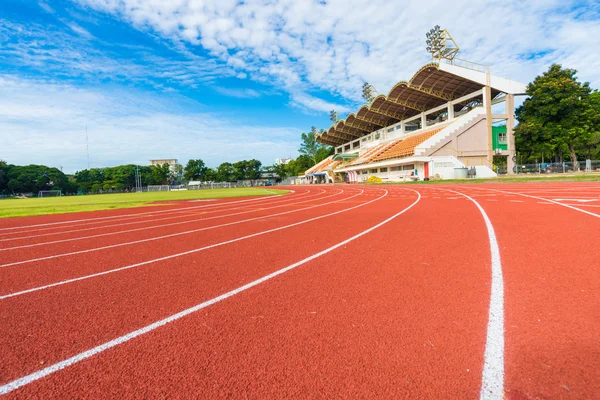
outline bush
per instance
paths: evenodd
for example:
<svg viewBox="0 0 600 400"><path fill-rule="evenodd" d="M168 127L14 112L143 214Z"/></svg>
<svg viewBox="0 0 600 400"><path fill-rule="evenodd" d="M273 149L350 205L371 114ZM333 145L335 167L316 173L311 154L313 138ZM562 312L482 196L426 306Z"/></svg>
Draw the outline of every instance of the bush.
<svg viewBox="0 0 600 400"><path fill-rule="evenodd" d="M374 176L370 176L367 180L366 182L371 183L381 183L382 181L382 179L378 177Z"/></svg>

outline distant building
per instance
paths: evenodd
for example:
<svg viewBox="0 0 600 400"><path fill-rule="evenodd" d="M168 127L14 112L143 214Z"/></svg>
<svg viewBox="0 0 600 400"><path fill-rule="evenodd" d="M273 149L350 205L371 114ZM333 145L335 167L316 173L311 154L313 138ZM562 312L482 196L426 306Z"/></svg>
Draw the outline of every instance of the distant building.
<svg viewBox="0 0 600 400"><path fill-rule="evenodd" d="M153 159L155 160L150 160L150 165L160 165L169 164L169 167L172 172L175 171L178 164L177 159Z"/></svg>
<svg viewBox="0 0 600 400"><path fill-rule="evenodd" d="M289 162L293 160L290 158L278 158L275 160L275 164L278 165L284 165L289 163Z"/></svg>

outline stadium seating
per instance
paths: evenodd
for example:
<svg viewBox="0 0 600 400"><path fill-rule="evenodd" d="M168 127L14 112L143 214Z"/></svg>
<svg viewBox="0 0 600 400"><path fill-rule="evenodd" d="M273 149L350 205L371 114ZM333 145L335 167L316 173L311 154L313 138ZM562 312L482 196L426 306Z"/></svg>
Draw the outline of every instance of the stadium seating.
<svg viewBox="0 0 600 400"><path fill-rule="evenodd" d="M380 152L372 158L372 161L381 161L396 158L400 158L414 155L415 147L436 134L443 129L443 127L434 129L400 140L393 142L393 145Z"/></svg>
<svg viewBox="0 0 600 400"><path fill-rule="evenodd" d="M305 176L311 173L319 172L325 170L328 166L334 162L333 160L333 156L329 156L329 157L323 160L312 167L305 172Z"/></svg>

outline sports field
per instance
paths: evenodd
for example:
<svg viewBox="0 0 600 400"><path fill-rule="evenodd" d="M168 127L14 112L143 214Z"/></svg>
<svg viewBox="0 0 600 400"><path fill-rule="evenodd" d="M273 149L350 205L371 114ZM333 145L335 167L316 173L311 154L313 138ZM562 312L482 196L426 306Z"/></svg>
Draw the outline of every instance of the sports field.
<svg viewBox="0 0 600 400"><path fill-rule="evenodd" d="M451 185L299 186L280 196L174 202L159 206L0 220L0 393L10 398L328 398L536 399L541 398L599 398L600 276L597 247L600 242L600 183L549 183Z"/></svg>
<svg viewBox="0 0 600 400"><path fill-rule="evenodd" d="M267 196L286 193L285 191L250 187L246 188L216 189L181 191L148 192L132 193L106 194L37 198L15 199L8 199L0 200L0 218L24 216L71 213L75 212L127 208L142 206L158 202L214 198L226 198L250 196Z"/></svg>

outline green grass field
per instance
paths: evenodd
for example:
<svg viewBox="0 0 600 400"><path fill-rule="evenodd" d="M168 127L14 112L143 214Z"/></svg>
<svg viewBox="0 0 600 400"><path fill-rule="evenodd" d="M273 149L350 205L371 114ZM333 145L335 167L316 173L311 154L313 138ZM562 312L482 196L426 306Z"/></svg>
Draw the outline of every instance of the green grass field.
<svg viewBox="0 0 600 400"><path fill-rule="evenodd" d="M175 200L207 199L212 198L228 198L250 196L266 196L286 193L288 191L263 188L233 188L229 189L215 189L165 192L133 193L91 195L21 199L6 199L0 200L0 218L54 214L136 207L147 205L151 203Z"/></svg>

